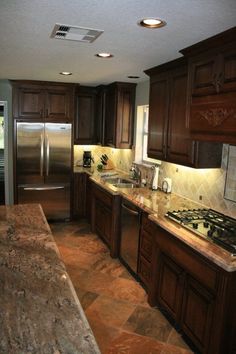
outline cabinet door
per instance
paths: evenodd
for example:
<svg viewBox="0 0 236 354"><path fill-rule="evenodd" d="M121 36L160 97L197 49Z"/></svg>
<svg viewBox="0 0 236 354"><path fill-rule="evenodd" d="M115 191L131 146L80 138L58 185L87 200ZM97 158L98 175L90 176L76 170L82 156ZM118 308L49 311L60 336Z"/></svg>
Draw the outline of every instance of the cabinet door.
<svg viewBox="0 0 236 354"><path fill-rule="evenodd" d="M73 217L85 217L86 215L86 187L87 175L84 173L76 173L75 175L74 173L74 177L73 204Z"/></svg>
<svg viewBox="0 0 236 354"><path fill-rule="evenodd" d="M127 87L119 87L118 91L117 114L116 145L116 147L121 148L131 148L133 140L133 125L134 109L135 91L135 87Z"/></svg>
<svg viewBox="0 0 236 354"><path fill-rule="evenodd" d="M95 130L95 140L96 144L103 145L104 145L104 124L105 114L106 94L106 90L105 86L99 86L98 89L96 100L96 111Z"/></svg>
<svg viewBox="0 0 236 354"><path fill-rule="evenodd" d="M53 86L45 87L45 116L46 120L50 121L55 120L65 121L69 121L73 119L72 112L73 111L72 106L72 101L73 91L66 87L62 86Z"/></svg>
<svg viewBox="0 0 236 354"><path fill-rule="evenodd" d="M104 140L104 144L108 146L115 147L116 125L116 115L117 101L116 88L113 86L109 87L108 88L106 94L105 118L105 123Z"/></svg>
<svg viewBox="0 0 236 354"><path fill-rule="evenodd" d="M80 144L90 144L94 143L94 129L95 109L95 105L96 95L94 91L87 90L87 92L85 91L79 92L76 98L76 105L75 128L75 143Z"/></svg>
<svg viewBox="0 0 236 354"><path fill-rule="evenodd" d="M95 204L95 218L94 222L95 226L95 229L101 237L107 244L109 246L110 246L111 234L111 223L112 217L111 213L106 207L100 200L96 199Z"/></svg>
<svg viewBox="0 0 236 354"><path fill-rule="evenodd" d="M162 253L160 256L158 267L159 267L158 290L157 293L158 301L163 308L169 313L174 320L178 320L180 318L180 314L182 302L183 286L183 275L184 273L182 269L168 257Z"/></svg>
<svg viewBox="0 0 236 354"><path fill-rule="evenodd" d="M193 342L201 352L207 353L208 344L211 335L210 331L213 319L214 299L212 295L199 283L195 280L189 276L186 277L185 289L183 298L182 315L181 326L184 332Z"/></svg>
<svg viewBox="0 0 236 354"><path fill-rule="evenodd" d="M193 144L190 138L189 133L189 129L187 125L187 82L188 78L187 73L187 67L185 66L170 72L170 86L169 119L167 146L167 160L171 162L187 165L191 165L193 162Z"/></svg>
<svg viewBox="0 0 236 354"><path fill-rule="evenodd" d="M24 119L33 119L35 120L42 119L44 115L44 94L42 90L38 87L25 87L19 88L13 91L13 113L15 118Z"/></svg>
<svg viewBox="0 0 236 354"><path fill-rule="evenodd" d="M228 92L232 91L236 92L236 49L235 45L230 45L229 47L221 50L219 56L220 67L218 79L220 92Z"/></svg>
<svg viewBox="0 0 236 354"><path fill-rule="evenodd" d="M160 159L165 159L166 143L166 138L168 115L169 94L168 91L168 76L166 72L157 76L151 80L150 90L149 109L149 114L148 137L148 157Z"/></svg>
<svg viewBox="0 0 236 354"><path fill-rule="evenodd" d="M92 184L87 174L86 176L86 218L87 218L89 223L91 224L91 215L92 199Z"/></svg>
<svg viewBox="0 0 236 354"><path fill-rule="evenodd" d="M218 69L218 60L217 55L206 55L205 56L190 62L190 74L192 85L192 96L204 96L213 94L217 94L215 84L216 84Z"/></svg>

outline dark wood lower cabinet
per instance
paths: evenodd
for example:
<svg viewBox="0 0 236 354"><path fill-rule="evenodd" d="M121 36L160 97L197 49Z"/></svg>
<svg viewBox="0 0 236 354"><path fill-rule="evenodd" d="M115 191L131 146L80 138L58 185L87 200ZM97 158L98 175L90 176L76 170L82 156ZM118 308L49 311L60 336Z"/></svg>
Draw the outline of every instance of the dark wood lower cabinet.
<svg viewBox="0 0 236 354"><path fill-rule="evenodd" d="M209 340L211 335L211 331L214 311L215 305L215 296L213 295L197 281L189 276L186 276L184 288L183 299L182 311L181 326L184 332L192 341L201 352L206 352L209 344Z"/></svg>
<svg viewBox="0 0 236 354"><path fill-rule="evenodd" d="M158 302L160 303L176 322L179 319L182 302L183 292L183 270L175 263L168 257L161 253L160 257L160 261L158 267L159 267L158 288Z"/></svg>
<svg viewBox="0 0 236 354"><path fill-rule="evenodd" d="M138 265L138 275L147 290L148 291L151 281L151 268L152 248L153 243L152 238L152 225L153 223L148 220L148 214L144 212L143 211L142 215L139 244Z"/></svg>
<svg viewBox="0 0 236 354"><path fill-rule="evenodd" d="M112 231L111 227L112 217L110 209L104 205L105 204L98 199L95 199L94 220L94 224L96 232L102 237L107 244L109 246L110 246L111 240Z"/></svg>
<svg viewBox="0 0 236 354"><path fill-rule="evenodd" d="M120 196L112 194L100 187L95 183L91 181L91 221L92 231L97 233L108 246L110 250L110 255L114 258L118 256L118 244L120 232Z"/></svg>
<svg viewBox="0 0 236 354"><path fill-rule="evenodd" d="M86 188L88 177L89 176L85 173L74 173L73 180L73 195L72 199L73 201L72 214L73 218L84 218L87 216L86 213Z"/></svg>
<svg viewBox="0 0 236 354"><path fill-rule="evenodd" d="M198 352L206 354L236 354L236 310L235 306L236 290L236 272L228 272L221 268L163 229L153 223L153 241L151 267L151 279L149 286L148 298L151 306L158 305L172 320L181 331L191 342Z"/></svg>

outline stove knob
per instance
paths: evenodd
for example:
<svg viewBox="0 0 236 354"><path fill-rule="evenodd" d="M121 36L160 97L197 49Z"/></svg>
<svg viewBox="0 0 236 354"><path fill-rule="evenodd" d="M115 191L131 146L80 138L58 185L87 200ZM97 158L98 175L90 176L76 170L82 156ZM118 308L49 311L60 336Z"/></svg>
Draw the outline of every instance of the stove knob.
<svg viewBox="0 0 236 354"><path fill-rule="evenodd" d="M207 222L203 222L203 224L204 228L208 228L209 227L209 223Z"/></svg>
<svg viewBox="0 0 236 354"><path fill-rule="evenodd" d="M213 232L210 228L207 232L207 236L210 237L212 237L213 233Z"/></svg>
<svg viewBox="0 0 236 354"><path fill-rule="evenodd" d="M198 223L192 223L192 225L194 229L198 229Z"/></svg>
<svg viewBox="0 0 236 354"><path fill-rule="evenodd" d="M209 237L213 237L216 231L216 228L214 224L210 224L210 228L207 232L207 234Z"/></svg>

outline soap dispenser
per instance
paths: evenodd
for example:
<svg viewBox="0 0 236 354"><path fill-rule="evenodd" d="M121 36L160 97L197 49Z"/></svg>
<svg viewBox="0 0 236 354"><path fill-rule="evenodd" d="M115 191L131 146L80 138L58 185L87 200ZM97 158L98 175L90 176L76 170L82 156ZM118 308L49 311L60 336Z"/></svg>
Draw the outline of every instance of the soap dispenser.
<svg viewBox="0 0 236 354"><path fill-rule="evenodd" d="M156 164L155 166L152 166L153 171L153 175L151 185L151 189L153 190L157 190L158 188L158 184L159 172L159 168Z"/></svg>

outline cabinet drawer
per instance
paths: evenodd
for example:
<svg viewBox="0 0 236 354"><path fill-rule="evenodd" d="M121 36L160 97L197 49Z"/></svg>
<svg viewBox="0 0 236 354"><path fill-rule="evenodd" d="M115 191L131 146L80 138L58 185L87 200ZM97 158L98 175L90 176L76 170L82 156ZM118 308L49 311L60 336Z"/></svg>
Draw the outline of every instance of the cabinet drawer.
<svg viewBox="0 0 236 354"><path fill-rule="evenodd" d="M142 227L147 233L151 234L155 232L155 226L152 221L151 222L148 218L148 215L150 214L144 213L142 215Z"/></svg>
<svg viewBox="0 0 236 354"><path fill-rule="evenodd" d="M138 270L138 274L141 279L148 288L151 280L151 266L150 262L148 262L141 254L139 258Z"/></svg>
<svg viewBox="0 0 236 354"><path fill-rule="evenodd" d="M111 207L112 207L112 195L111 195L105 191L100 189L100 188L95 187L94 189L94 193L95 197L102 201L106 206Z"/></svg>
<svg viewBox="0 0 236 354"><path fill-rule="evenodd" d="M151 262L152 250L152 236L144 230L141 230L140 239L140 251L145 258L150 262Z"/></svg>
<svg viewBox="0 0 236 354"><path fill-rule="evenodd" d="M178 240L172 235L161 228L157 227L157 233L155 239L157 243L163 252L167 254L171 254L172 259L178 264L186 271L200 281L204 285L209 289L216 291L218 286L218 274L217 267L212 263L200 255L197 254L182 242Z"/></svg>

